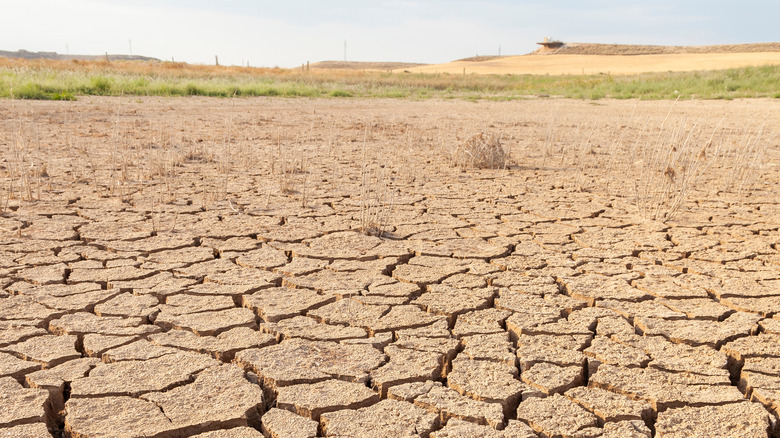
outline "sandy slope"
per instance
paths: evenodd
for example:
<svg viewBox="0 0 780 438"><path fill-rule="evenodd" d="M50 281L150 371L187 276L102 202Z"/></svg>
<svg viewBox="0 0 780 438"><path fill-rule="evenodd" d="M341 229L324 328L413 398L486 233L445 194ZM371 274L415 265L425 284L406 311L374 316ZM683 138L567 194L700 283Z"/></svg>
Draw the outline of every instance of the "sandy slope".
<svg viewBox="0 0 780 438"><path fill-rule="evenodd" d="M620 75L649 72L711 70L771 64L780 64L780 52L754 52L750 53L702 53L623 56L589 55L567 55L537 56L529 55L505 57L480 62L458 61L442 64L435 64L406 69L411 72L420 73L440 73L463 74L464 70L468 74L550 74L554 75L610 73Z"/></svg>

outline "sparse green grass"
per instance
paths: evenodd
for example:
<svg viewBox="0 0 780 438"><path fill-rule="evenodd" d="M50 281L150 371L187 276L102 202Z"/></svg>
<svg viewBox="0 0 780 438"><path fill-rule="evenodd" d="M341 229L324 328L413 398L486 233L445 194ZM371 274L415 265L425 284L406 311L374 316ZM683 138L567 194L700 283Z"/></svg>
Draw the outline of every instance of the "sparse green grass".
<svg viewBox="0 0 780 438"><path fill-rule="evenodd" d="M544 95L581 99L674 99L678 98L727 99L754 97L780 98L780 66L751 67L716 71L673 73L654 73L626 76L597 75L587 76L497 75L468 75L389 73L352 71L313 71L305 73L297 70L204 66L168 63L19 61L15 60L0 60L0 97L26 99L73 99L80 95L207 96L222 97L249 96L318 97L345 98L355 97L428 99L432 98L478 100L482 99L501 100L523 99L529 96Z"/></svg>

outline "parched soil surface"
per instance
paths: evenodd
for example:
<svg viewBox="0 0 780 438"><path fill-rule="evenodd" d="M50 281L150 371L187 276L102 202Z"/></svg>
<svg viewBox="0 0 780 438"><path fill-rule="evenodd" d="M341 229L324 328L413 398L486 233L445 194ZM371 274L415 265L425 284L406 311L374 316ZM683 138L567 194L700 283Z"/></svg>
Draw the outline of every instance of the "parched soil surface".
<svg viewBox="0 0 780 438"><path fill-rule="evenodd" d="M532 100L502 103L370 100L85 98L77 102L4 102L0 107L0 202L0 436L27 437L381 437L766 437L774 434L780 400L780 149L772 131L780 122L776 101L666 102ZM503 169L454 168L451 152L465 140L480 132L498 137L512 160Z"/></svg>

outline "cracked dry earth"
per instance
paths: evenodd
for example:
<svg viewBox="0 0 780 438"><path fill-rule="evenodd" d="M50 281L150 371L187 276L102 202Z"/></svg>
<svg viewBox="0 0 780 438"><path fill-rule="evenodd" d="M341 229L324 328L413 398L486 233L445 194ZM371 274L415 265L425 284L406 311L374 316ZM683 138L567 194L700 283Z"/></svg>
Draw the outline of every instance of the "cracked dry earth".
<svg viewBox="0 0 780 438"><path fill-rule="evenodd" d="M536 100L507 103L238 99L83 98L80 102L4 102L0 107L0 134L3 211L0 226L0 437L447 437L775 437L780 397L780 229L778 145L772 141L737 189L726 180L740 169L720 167L702 176L676 217L664 224L641 217L634 201L636 139L666 120L690 119L744 137L756 113L771 127L780 122L776 101L680 102L670 111L670 102L589 102ZM507 170L460 170L449 166L449 150L481 129L498 134L515 161ZM380 237L360 232L366 228L385 231Z"/></svg>

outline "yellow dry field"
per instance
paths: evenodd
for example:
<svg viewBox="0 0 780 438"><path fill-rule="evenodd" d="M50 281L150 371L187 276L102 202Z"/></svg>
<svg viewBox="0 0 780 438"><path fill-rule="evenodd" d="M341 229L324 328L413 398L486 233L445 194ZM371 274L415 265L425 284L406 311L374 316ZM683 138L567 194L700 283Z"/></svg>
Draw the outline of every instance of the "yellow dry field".
<svg viewBox="0 0 780 438"><path fill-rule="evenodd" d="M713 70L772 64L780 64L780 52L755 52L753 53L706 53L620 56L596 55L527 55L499 58L482 62L462 61L421 66L405 69L414 73L438 73L463 74L464 70L466 74L510 74L559 75L590 75L602 73L617 75L625 75L649 72L684 71Z"/></svg>

